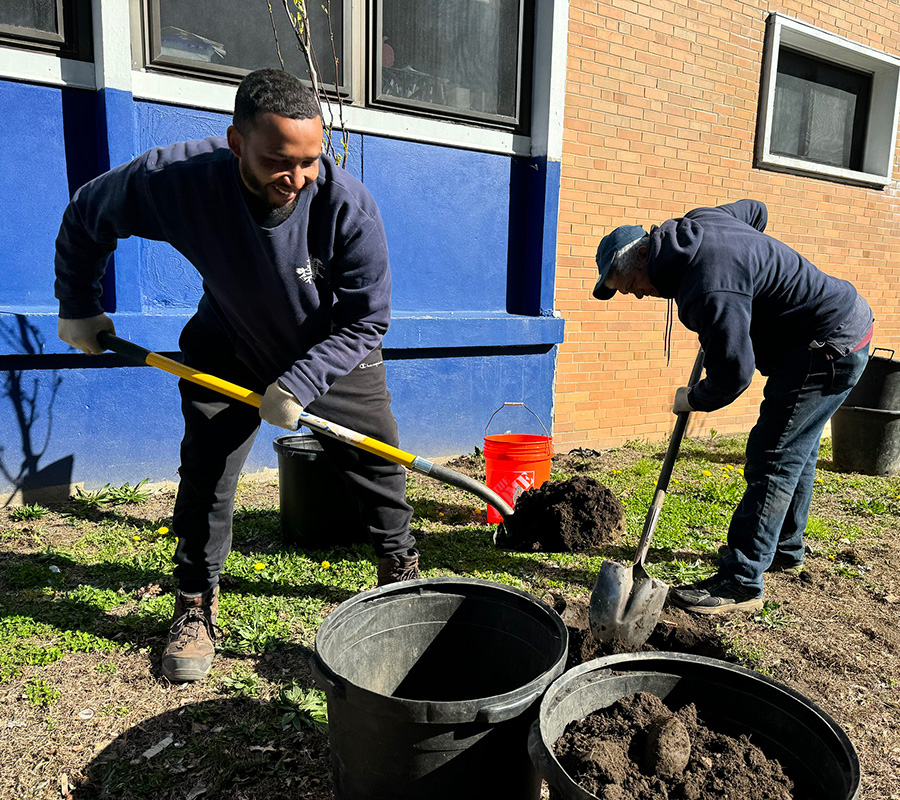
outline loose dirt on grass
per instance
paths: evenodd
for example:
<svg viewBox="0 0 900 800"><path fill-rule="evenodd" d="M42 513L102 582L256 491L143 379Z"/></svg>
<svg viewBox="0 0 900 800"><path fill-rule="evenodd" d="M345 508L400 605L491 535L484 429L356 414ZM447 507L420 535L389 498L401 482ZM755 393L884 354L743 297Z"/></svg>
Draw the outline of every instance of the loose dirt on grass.
<svg viewBox="0 0 900 800"><path fill-rule="evenodd" d="M328 737L283 706L278 690L292 682L306 690L316 687L308 665L316 623L357 591L375 586L372 548L295 551L283 546L278 535L277 482L246 480L238 496L235 547L251 567L223 575L223 593L249 602L295 603L276 620L295 632L266 640L247 618L237 638L233 625L224 632L233 645L217 654L211 677L201 684L171 686L158 672L174 587L168 558L153 561L144 545L170 522L174 492L161 490L144 502L73 517L71 504L54 505L43 519L17 521L0 508L0 718L0 798L155 800L326 800L333 797ZM875 504L863 483L840 482L825 455L818 466L829 490L817 488L811 511L829 530L810 539L806 573L766 575L766 608L753 615L704 619L667 607L644 649L701 654L753 668L805 695L840 723L859 753L863 774L861 796L867 800L900 800L900 633L897 622L900 611L900 509L887 493L900 494L900 479L880 484L885 501ZM467 576L510 583L550 603L561 613L570 633L569 667L603 654L587 634L587 600L603 556L624 563L634 548L665 447L665 443L598 451L579 450L553 458L554 481L585 477L609 487L626 508L627 534L616 533L591 553L496 550L480 499L411 473L408 495L416 511L413 523L425 576ZM701 472L743 466L739 448L723 438L685 441L648 566L670 584L677 570L712 570L728 516L688 520L695 545L664 546L667 509L674 514L681 491ZM448 464L483 481L483 459L467 455ZM307 577L298 585L279 580L275 571L301 564ZM16 640L17 626L44 626ZM296 622L309 598L309 623ZM110 649L96 649L89 636L99 636ZM253 575L256 560L266 568Z"/></svg>

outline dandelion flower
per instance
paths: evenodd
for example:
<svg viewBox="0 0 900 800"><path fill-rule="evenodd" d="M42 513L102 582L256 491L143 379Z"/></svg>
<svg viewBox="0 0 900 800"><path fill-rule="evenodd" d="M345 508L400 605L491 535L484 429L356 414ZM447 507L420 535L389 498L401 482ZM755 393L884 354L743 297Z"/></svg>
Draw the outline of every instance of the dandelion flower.
<svg viewBox="0 0 900 800"><path fill-rule="evenodd" d="M141 541L141 537L139 535L135 535L132 537L133 541L137 542Z"/></svg>
<svg viewBox="0 0 900 800"><path fill-rule="evenodd" d="M265 564L261 562L256 562L253 566L253 567L256 571L260 571L264 569L265 569Z"/></svg>
<svg viewBox="0 0 900 800"><path fill-rule="evenodd" d="M819 483L819 484L823 483L823 479L819 477L815 478L815 483Z"/></svg>
<svg viewBox="0 0 900 800"><path fill-rule="evenodd" d="M733 471L735 469L733 465L729 464L725 466L725 470L729 471Z"/></svg>
<svg viewBox="0 0 900 800"><path fill-rule="evenodd" d="M712 472L709 470L703 470L701 473L701 475L706 476L708 477L712 475Z"/></svg>
<svg viewBox="0 0 900 800"><path fill-rule="evenodd" d="M162 526L156 530L157 534L161 535L165 535L169 533L169 528L165 526Z"/></svg>
<svg viewBox="0 0 900 800"><path fill-rule="evenodd" d="M330 568L331 566L330 562L326 560L326 561L321 562L321 568L326 570Z"/></svg>
<svg viewBox="0 0 900 800"><path fill-rule="evenodd" d="M744 475L744 469L742 468L738 468L737 471L740 475Z"/></svg>

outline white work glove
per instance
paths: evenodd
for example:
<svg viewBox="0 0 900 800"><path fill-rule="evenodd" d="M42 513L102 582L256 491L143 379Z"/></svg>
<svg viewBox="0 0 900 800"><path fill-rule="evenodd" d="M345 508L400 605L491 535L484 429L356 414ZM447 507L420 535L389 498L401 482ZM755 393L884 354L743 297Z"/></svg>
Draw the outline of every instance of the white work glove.
<svg viewBox="0 0 900 800"><path fill-rule="evenodd" d="M262 419L273 425L293 431L299 429L299 419L304 409L292 393L284 389L280 382L276 381L268 386L261 402L259 412Z"/></svg>
<svg viewBox="0 0 900 800"><path fill-rule="evenodd" d="M690 404L688 396L691 387L681 387L676 390L672 412L676 414L695 411Z"/></svg>
<svg viewBox="0 0 900 800"><path fill-rule="evenodd" d="M105 348L101 347L97 340L97 334L102 331L108 331L115 335L115 329L112 319L105 314L105 312L95 316L81 319L58 319L58 335L61 340L87 354L100 354L105 352Z"/></svg>

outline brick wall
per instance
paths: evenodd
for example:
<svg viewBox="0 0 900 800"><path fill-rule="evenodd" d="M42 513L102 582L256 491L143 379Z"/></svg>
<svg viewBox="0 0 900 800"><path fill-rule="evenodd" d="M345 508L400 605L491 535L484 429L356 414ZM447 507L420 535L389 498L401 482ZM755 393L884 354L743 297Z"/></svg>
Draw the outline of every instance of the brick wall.
<svg viewBox="0 0 900 800"><path fill-rule="evenodd" d="M877 317L874 345L900 350L898 287L900 278L900 173L895 152L895 182L884 191L754 168L753 163L766 17L775 11L890 54L900 55L900 4L895 0L790 1L706 0L571 0L565 125L559 222L556 305L566 320L566 340L560 348L554 414L554 441L560 453L579 446L603 448L632 439L664 440L675 422L670 410L675 387L685 384L698 346L696 337L676 320L671 364L664 357L665 300L616 298L603 304L590 296L596 277L594 256L600 237L620 224L656 224L694 208L751 197L768 204L768 233L797 249L826 272L852 281L871 303ZM747 432L755 420L763 379L758 374L750 390L729 408L693 418L688 434Z"/></svg>

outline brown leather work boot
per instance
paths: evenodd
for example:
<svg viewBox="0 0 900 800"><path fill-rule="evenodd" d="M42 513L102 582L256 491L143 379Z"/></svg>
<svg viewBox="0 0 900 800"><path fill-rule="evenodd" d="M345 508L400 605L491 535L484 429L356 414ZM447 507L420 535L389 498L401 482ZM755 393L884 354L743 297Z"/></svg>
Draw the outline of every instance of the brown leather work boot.
<svg viewBox="0 0 900 800"><path fill-rule="evenodd" d="M215 652L214 644L218 609L219 590L217 586L204 593L188 594L176 590L175 611L169 633L169 640L163 654L161 667L163 675L173 682L188 682L202 680L209 673Z"/></svg>
<svg viewBox="0 0 900 800"><path fill-rule="evenodd" d="M396 582L420 579L418 560L419 555L417 551L412 550L404 555L392 555L378 558L378 581L377 586L382 586Z"/></svg>

